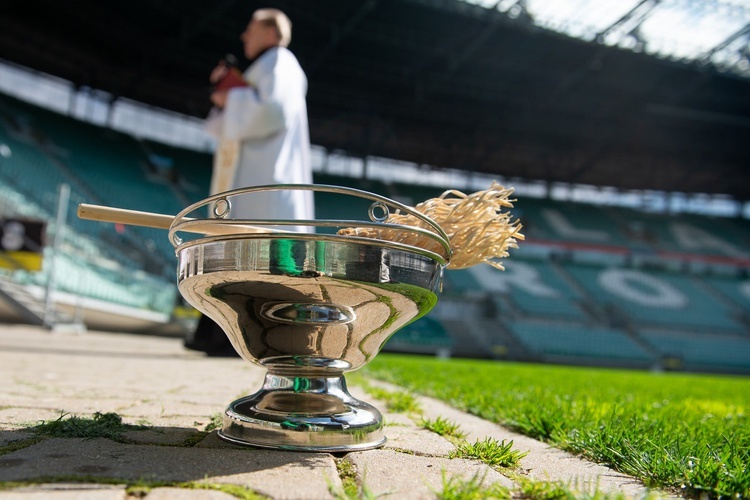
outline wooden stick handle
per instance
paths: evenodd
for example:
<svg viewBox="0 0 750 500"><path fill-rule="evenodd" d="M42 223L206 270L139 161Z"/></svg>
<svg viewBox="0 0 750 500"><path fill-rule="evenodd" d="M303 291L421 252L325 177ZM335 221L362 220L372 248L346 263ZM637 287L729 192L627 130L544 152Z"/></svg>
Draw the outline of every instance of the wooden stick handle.
<svg viewBox="0 0 750 500"><path fill-rule="evenodd" d="M120 223L124 224L162 229L169 229L173 220L173 216L132 210L107 207L103 206L86 204L79 204L77 214L79 218L104 222Z"/></svg>
<svg viewBox="0 0 750 500"><path fill-rule="evenodd" d="M116 223L168 230L175 217L168 215L88 204L79 204L77 211L78 217L82 219ZM269 233L278 231L273 229L254 226L221 224L217 218L216 222L208 222L185 229L185 231L207 235L220 235L244 233ZM193 220L188 217L182 220Z"/></svg>

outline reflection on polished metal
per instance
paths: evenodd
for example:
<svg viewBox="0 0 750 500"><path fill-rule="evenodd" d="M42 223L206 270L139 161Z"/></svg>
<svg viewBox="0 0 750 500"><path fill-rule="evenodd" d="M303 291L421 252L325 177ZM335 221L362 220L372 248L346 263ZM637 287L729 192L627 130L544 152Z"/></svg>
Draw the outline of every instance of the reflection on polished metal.
<svg viewBox="0 0 750 500"><path fill-rule="evenodd" d="M354 398L347 392L344 377L284 377L268 373L262 391L231 403L225 414L224 427L218 434L223 438L232 442L272 448L314 451L347 451L368 449L380 446L385 442L382 430L382 417L376 408Z"/></svg>
<svg viewBox="0 0 750 500"><path fill-rule="evenodd" d="M364 366L379 352L386 340L400 328L426 313L435 305L445 262L440 256L407 246L380 241L320 234L268 233L225 237L210 237L178 244L178 288L186 300L221 326L235 349L245 359L268 369L263 387L256 393L233 402L226 410L220 436L230 442L282 449L329 451L347 451L373 448L384 444L382 417L376 408L351 396L347 391L344 373Z"/></svg>

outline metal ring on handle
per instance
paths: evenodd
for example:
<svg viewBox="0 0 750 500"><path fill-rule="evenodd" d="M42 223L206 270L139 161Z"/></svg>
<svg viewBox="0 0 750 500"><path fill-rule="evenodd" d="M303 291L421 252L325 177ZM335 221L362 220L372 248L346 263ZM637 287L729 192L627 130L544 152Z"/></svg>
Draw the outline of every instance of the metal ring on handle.
<svg viewBox="0 0 750 500"><path fill-rule="evenodd" d="M214 217L218 219L225 219L229 214L231 210L231 202L226 197L222 197L217 200L213 205L212 210Z"/></svg>
<svg viewBox="0 0 750 500"><path fill-rule="evenodd" d="M386 204L379 202L375 202L368 208L368 214L371 221L376 222L386 222L390 214L389 210ZM383 211L383 214L379 216L375 214L375 209L379 209Z"/></svg>
<svg viewBox="0 0 750 500"><path fill-rule="evenodd" d="M449 238L440 226L427 216L408 206L383 196L353 188L328 185L293 184L278 184L247 187L224 192L208 197L185 208L174 217L169 229L169 240L176 248L183 243L176 233L193 225L212 223L227 225L294 226L302 225L320 227L366 227L413 232L429 238L438 243L445 252L444 259L449 262L452 252ZM221 200L229 204L229 197L267 191L278 191L280 190L303 190L325 192L352 196L367 199L374 202L367 212L373 222L353 220L311 220L265 219L261 220L249 219L197 219L183 220L191 213L205 206ZM429 227L430 230L407 225L386 223L387 214L382 222L373 212L375 206L389 213L388 207L392 207L403 213L413 216ZM366 239L361 237L341 236L337 234L338 238L354 239ZM301 238L305 233L288 233ZM242 234L233 237L248 237ZM211 238L227 238L227 236Z"/></svg>

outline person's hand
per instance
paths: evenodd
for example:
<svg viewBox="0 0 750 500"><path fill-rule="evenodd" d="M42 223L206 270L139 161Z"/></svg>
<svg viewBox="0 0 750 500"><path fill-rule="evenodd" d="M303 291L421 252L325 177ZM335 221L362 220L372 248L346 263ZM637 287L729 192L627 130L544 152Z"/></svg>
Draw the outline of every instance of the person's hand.
<svg viewBox="0 0 750 500"><path fill-rule="evenodd" d="M220 61L219 63L212 71L209 78L210 83L215 84L225 77L229 71L229 67L227 65L224 61Z"/></svg>
<svg viewBox="0 0 750 500"><path fill-rule="evenodd" d="M227 98L228 90L218 90L211 93L210 98L213 105L219 108L224 108Z"/></svg>

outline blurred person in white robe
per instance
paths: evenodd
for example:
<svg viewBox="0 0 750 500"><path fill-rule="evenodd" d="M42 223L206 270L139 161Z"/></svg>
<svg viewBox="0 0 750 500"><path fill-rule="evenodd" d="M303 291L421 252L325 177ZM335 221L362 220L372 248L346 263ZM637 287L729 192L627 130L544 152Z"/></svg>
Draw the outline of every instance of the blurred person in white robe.
<svg viewBox="0 0 750 500"><path fill-rule="evenodd" d="M206 120L205 129L218 139L210 192L214 194L232 189L269 184L312 184L309 135L306 100L307 78L293 53L286 48L291 40L291 23L284 13L276 9L260 9L255 11L246 29L241 35L245 56L253 62L239 79L239 72L222 61L211 73L210 81L216 86L210 97L214 107ZM314 219L313 193L308 190L285 190L247 194L232 198L231 218L270 219ZM313 232L312 227L298 226L280 226L279 229Z"/></svg>
<svg viewBox="0 0 750 500"><path fill-rule="evenodd" d="M206 121L205 127L217 140L210 191L211 195L233 189L270 184L312 184L309 137L306 102L307 79L295 56L286 48L291 40L291 23L284 13L275 9L256 10L241 37L245 55L252 63L244 73L223 61L211 72L210 79L215 88L210 97L214 106ZM230 199L232 206L229 217L247 219L284 219L289 220L314 219L313 193L308 190L282 190L244 194ZM195 330L187 335L184 346L215 356L237 356L236 352L219 326L203 314ZM271 258L273 266L276 260L277 272L299 272L292 241L276 242L276 252ZM284 231L315 232L311 226L277 226Z"/></svg>

